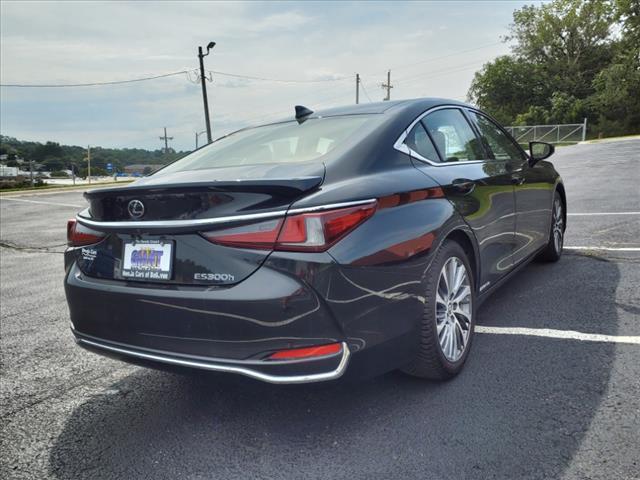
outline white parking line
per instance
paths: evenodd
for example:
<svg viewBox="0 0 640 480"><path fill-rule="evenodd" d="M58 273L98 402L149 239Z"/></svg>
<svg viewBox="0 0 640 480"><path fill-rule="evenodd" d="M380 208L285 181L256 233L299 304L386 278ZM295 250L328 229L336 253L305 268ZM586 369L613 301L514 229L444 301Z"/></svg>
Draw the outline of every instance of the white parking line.
<svg viewBox="0 0 640 480"><path fill-rule="evenodd" d="M640 212L635 211L637 212L629 211L631 212L595 212L573 213L567 213L568 216L599 216L622 215L640 215Z"/></svg>
<svg viewBox="0 0 640 480"><path fill-rule="evenodd" d="M23 199L13 198L9 198L1 197L0 201L7 201L22 202L47 205L60 206L79 208L83 207L79 205L62 203L52 202L39 201Z"/></svg>
<svg viewBox="0 0 640 480"><path fill-rule="evenodd" d="M594 342L615 343L640 345L640 336L623 336L596 334L586 333L574 331L539 328L507 327L476 326L475 331L479 333L489 334L508 335L530 336L563 339Z"/></svg>
<svg viewBox="0 0 640 480"><path fill-rule="evenodd" d="M563 246L563 250L574 250L597 251L640 251L640 247L610 247L588 246Z"/></svg>

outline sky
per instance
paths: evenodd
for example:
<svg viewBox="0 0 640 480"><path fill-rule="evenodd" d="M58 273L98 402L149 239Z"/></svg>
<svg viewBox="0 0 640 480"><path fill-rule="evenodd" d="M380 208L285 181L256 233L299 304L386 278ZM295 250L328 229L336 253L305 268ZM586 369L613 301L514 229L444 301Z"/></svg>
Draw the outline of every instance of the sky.
<svg viewBox="0 0 640 480"><path fill-rule="evenodd" d="M120 148L162 148L163 127L173 139L168 144L177 150L194 149L195 133L205 129L201 87L194 70L198 68L197 47L214 40L217 44L205 60L205 69L269 79L256 80L213 74L207 85L214 138L244 127L293 116L294 106L300 104L315 109L355 103L355 74L361 74L360 102L381 101L385 94L381 86L390 68L393 100L429 96L465 100L474 72L497 56L509 53L509 45L501 40L508 30L514 10L531 1L355 2L124 2L72 1L16 2L0 1L0 84L71 84L126 80L186 70L192 72L149 81L117 85L65 88L28 88L0 87L0 133L21 139Z"/></svg>

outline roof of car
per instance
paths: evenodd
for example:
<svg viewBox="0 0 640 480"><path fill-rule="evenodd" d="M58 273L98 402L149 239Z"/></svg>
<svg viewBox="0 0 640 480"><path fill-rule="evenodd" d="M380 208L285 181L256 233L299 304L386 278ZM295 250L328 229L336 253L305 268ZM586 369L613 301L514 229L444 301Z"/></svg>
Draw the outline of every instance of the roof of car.
<svg viewBox="0 0 640 480"><path fill-rule="evenodd" d="M396 115L406 114L409 116L415 115L434 107L444 105L473 106L456 100L441 98L429 97L421 98L389 101L375 102L360 104L355 104L315 110L313 104L303 105L314 112L308 118L314 118L335 116L365 114L382 114L384 113ZM234 133L256 127L277 124L292 121L295 114L295 107L291 106L291 110L292 116L288 116L275 121L254 125L235 131L221 137L223 138Z"/></svg>
<svg viewBox="0 0 640 480"><path fill-rule="evenodd" d="M469 106L459 101L448 99L427 97L429 98L422 98L402 100L388 101L350 105L314 111L313 117L324 116L332 116L356 114L364 114L399 113L408 108L413 109L417 107L424 110L441 105L454 105ZM313 105L304 105L313 110Z"/></svg>

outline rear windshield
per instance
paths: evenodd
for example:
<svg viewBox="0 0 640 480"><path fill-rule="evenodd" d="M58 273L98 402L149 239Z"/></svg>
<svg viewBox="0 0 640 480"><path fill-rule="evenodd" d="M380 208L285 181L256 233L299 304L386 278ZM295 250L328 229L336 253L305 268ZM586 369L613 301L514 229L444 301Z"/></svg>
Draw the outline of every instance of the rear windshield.
<svg viewBox="0 0 640 480"><path fill-rule="evenodd" d="M161 170L160 173L234 166L279 163L296 163L316 160L329 152L345 141L373 117L378 115L349 115L323 118L313 118L299 124L295 121L263 126L239 131L217 140L210 145L189 155Z"/></svg>

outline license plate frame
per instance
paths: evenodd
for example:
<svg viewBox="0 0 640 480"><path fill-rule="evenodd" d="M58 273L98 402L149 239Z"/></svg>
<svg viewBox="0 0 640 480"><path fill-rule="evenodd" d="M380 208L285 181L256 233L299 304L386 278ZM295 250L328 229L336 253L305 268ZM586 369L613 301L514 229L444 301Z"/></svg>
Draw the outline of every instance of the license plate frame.
<svg viewBox="0 0 640 480"><path fill-rule="evenodd" d="M131 240L123 242L121 276L127 280L149 282L156 282L171 281L173 274L173 258L175 247L174 241L165 240L152 240L146 239L142 240Z"/></svg>

